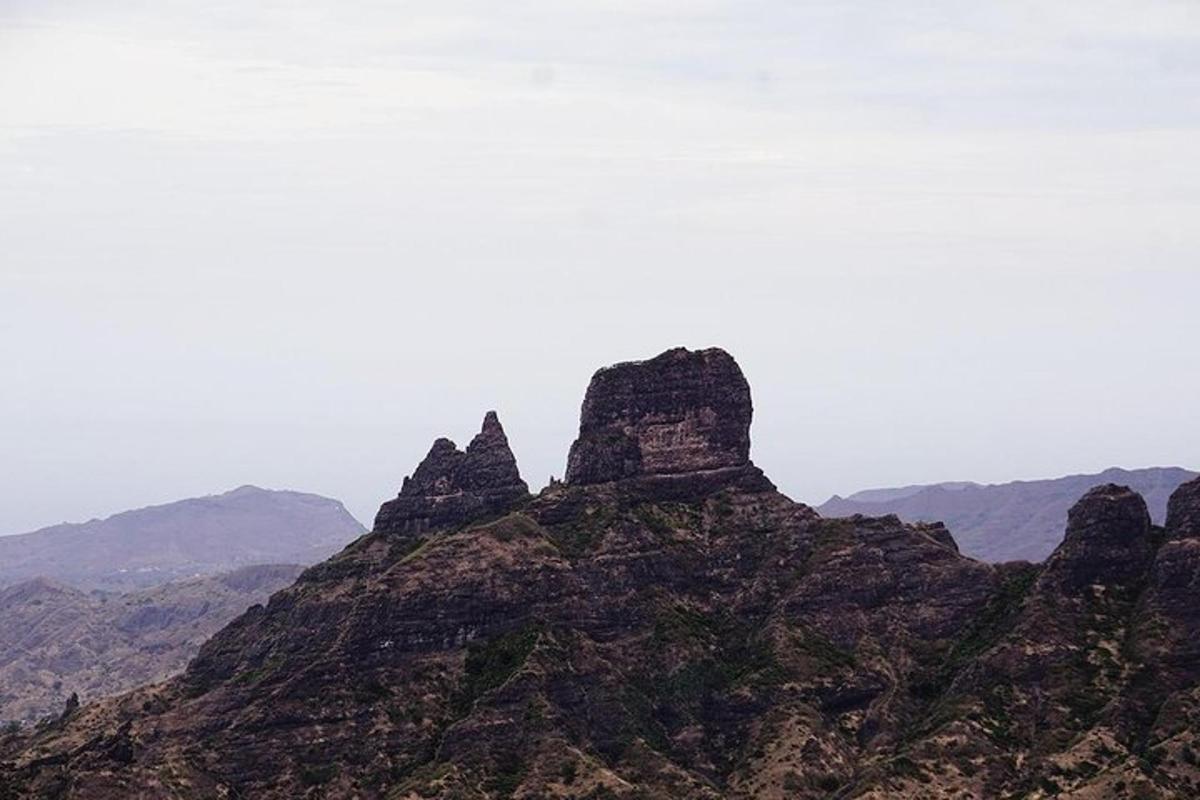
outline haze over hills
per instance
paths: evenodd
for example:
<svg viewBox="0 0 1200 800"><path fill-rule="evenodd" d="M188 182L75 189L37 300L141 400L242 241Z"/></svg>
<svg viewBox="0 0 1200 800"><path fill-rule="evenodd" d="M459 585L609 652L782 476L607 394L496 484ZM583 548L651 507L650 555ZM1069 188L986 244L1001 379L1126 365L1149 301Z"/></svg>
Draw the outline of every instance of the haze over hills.
<svg viewBox="0 0 1200 800"><path fill-rule="evenodd" d="M843 498L835 496L816 508L823 516L880 515L895 514L906 522L944 522L965 554L992 562L1018 560L1043 561L1062 540L1069 507L1091 488L1109 483L1129 486L1144 497L1154 523L1164 523L1169 496L1179 485L1198 476L1196 472L1174 467L1128 470L1113 467L1097 474L1070 475L1062 478L983 485L967 481L867 490Z"/></svg>
<svg viewBox="0 0 1200 800"><path fill-rule="evenodd" d="M519 798L734 800L1045 797L1163 800L1200 795L1200 478L1174 491L1164 527L1154 526L1138 493L1111 483L1089 490L1070 509L1064 541L1043 564L991 564L962 555L944 526L880 517L825 518L782 495L750 458L751 391L737 364L723 350L675 351L597 371L587 391L565 478L531 496L494 414L464 450L441 438L376 518L374 530L215 634L177 678L77 709L52 725L0 737L0 797L112 800L135 798L318 798L500 800Z"/></svg>
<svg viewBox="0 0 1200 800"><path fill-rule="evenodd" d="M148 587L176 579L214 574L253 564L310 564L328 558L366 530L350 515L339 501L312 494L244 486L222 494L188 499L126 512L80 524L61 524L25 534L0 537L0 587L41 576L77 587L122 590Z"/></svg>
<svg viewBox="0 0 1200 800"><path fill-rule="evenodd" d="M0 590L0 720L32 720L61 712L68 697L76 692L84 702L160 680L182 670L204 640L255 603L265 602L272 593L291 584L304 568L297 565L258 565L219 575L180 581L124 594L81 590L39 577Z"/></svg>

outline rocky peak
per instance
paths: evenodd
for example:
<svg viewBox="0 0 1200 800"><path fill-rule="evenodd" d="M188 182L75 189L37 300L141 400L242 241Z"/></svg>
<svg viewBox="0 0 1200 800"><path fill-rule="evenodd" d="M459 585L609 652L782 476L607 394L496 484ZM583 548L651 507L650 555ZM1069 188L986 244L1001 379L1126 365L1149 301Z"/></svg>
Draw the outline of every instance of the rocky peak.
<svg viewBox="0 0 1200 800"><path fill-rule="evenodd" d="M524 486L506 436L495 411L489 411L485 416L480 433L475 436L466 449L464 461L466 466L461 477L467 489L482 489L499 487Z"/></svg>
<svg viewBox="0 0 1200 800"><path fill-rule="evenodd" d="M411 476L405 478L398 497L382 505L376 517L374 528L376 532L415 534L437 527L454 527L472 519L505 512L528 495L528 487L521 477L506 436L495 412L490 410L485 417L480 431L463 452L448 438L438 438Z"/></svg>
<svg viewBox="0 0 1200 800"><path fill-rule="evenodd" d="M1169 499L1166 526L1170 539L1200 538L1200 478L1196 478L1178 487Z"/></svg>
<svg viewBox="0 0 1200 800"><path fill-rule="evenodd" d="M1046 576L1069 590L1077 590L1092 584L1131 587L1145 576L1154 555L1154 545L1150 535L1151 521L1144 499L1129 487L1106 484L1091 489L1069 510L1066 534L1062 543L1047 562Z"/></svg>
<svg viewBox="0 0 1200 800"><path fill-rule="evenodd" d="M750 428L752 408L749 386L735 360L727 352L716 348L697 351L675 348L647 361L621 363L598 371L591 380L583 402L579 435L570 451L565 481L570 484L595 484L642 476L668 476L749 466Z"/></svg>

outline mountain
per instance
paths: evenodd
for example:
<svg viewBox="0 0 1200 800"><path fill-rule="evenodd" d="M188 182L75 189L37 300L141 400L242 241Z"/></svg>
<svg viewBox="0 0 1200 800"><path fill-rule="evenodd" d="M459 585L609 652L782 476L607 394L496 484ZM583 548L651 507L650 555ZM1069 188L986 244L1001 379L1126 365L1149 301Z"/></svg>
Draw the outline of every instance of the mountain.
<svg viewBox="0 0 1200 800"><path fill-rule="evenodd" d="M304 568L292 565L257 565L219 575L166 584L127 594L82 591L41 577L0 590L0 720L30 720L61 711L72 692L87 700L124 691L181 672L203 641L255 603L265 602L270 594L291 584Z"/></svg>
<svg viewBox="0 0 1200 800"><path fill-rule="evenodd" d="M1064 541L1044 564L990 564L961 555L945 526L903 523L895 516L828 519L780 494L750 459L751 392L737 364L723 350L676 351L598 371L588 388L565 479L532 496L524 488L499 421L490 417L466 451L440 440L363 537L212 637L180 677L66 712L52 725L0 739L0 796L28 798L590 798L1080 798L1194 798L1200 783L1200 479L1175 490L1165 527L1153 526L1142 498L1128 488L1104 484L1073 505Z"/></svg>
<svg viewBox="0 0 1200 800"><path fill-rule="evenodd" d="M213 574L252 564L279 563L311 564L329 557L365 531L338 501L314 495L244 486L229 492L130 511L81 524L62 524L26 534L0 537L0 587L41 576L82 588L121 590L146 587L182 578Z"/></svg>
<svg viewBox="0 0 1200 800"><path fill-rule="evenodd" d="M1017 560L1043 561L1061 541L1068 510L1075 500L1094 487L1110 483L1129 486L1144 497L1154 522L1161 525L1165 517L1168 498L1179 485L1197 477L1198 473L1178 468L1154 468L1130 470L1111 468L1101 473L990 485L960 482L860 491L846 498L835 496L816 509L824 516L880 515L893 514L908 522L940 521L946 524L966 555L994 562Z"/></svg>

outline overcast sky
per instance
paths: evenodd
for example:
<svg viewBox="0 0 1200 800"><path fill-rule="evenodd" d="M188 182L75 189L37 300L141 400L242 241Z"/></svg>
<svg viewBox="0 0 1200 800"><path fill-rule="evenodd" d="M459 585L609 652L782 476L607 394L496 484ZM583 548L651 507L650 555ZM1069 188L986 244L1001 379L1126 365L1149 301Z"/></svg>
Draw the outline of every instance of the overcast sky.
<svg viewBox="0 0 1200 800"><path fill-rule="evenodd" d="M788 495L811 503L866 487L956 479L992 482L1129 466L1200 464L1200 3L1149 0L969 3L623 0L479 2L0 0L0 534L251 484L335 495L366 523L440 434L466 444L488 408L497 408L531 487L562 473L588 376L602 364L654 355L669 346L723 346L738 358L755 392L754 458Z"/></svg>

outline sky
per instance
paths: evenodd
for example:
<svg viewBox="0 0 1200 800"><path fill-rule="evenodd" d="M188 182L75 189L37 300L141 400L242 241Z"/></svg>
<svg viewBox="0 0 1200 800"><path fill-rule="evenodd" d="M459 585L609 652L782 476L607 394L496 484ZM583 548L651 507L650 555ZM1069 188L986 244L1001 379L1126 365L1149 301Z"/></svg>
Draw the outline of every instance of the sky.
<svg viewBox="0 0 1200 800"><path fill-rule="evenodd" d="M367 524L440 434L466 445L488 409L498 409L525 477L535 490L563 472L587 380L597 367L677 347L723 346L738 359L754 391L753 458L790 497L811 503L869 487L950 480L994 482L1148 465L1200 466L1200 224L1200 3L1154 0L985 3L767 0L515 0L511 2L0 0L0 534L253 484L334 495Z"/></svg>

